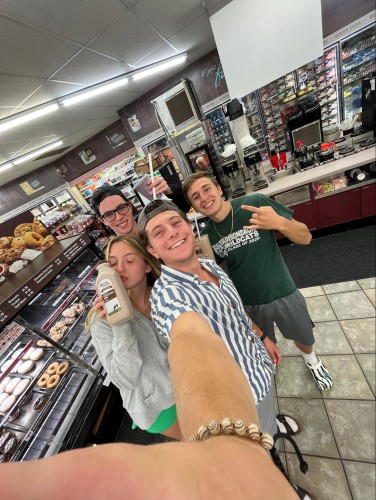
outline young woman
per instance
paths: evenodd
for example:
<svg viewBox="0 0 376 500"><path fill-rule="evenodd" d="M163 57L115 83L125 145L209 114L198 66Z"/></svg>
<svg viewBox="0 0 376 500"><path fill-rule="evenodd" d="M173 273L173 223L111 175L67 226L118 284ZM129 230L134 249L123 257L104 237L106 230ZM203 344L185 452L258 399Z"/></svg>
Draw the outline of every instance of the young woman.
<svg viewBox="0 0 376 500"><path fill-rule="evenodd" d="M160 274L160 264L142 246L136 237L129 235L121 235L111 239L106 249L106 259L119 274L134 306L134 317L128 321L112 327L107 321L102 296L97 297L87 320L87 327L90 331L93 342L101 362L113 384L119 388L125 408L133 420L133 428L137 426L151 433L159 433L172 438L180 439L180 432L176 415L176 410L167 357L167 349L168 345L158 333L151 320L149 299L153 283Z"/></svg>

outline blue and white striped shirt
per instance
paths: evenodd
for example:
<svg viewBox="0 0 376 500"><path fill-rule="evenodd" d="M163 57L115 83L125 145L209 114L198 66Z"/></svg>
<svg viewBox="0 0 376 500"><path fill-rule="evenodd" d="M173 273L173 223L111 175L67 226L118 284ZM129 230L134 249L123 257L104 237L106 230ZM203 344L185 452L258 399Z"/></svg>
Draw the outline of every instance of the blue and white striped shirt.
<svg viewBox="0 0 376 500"><path fill-rule="evenodd" d="M202 267L216 276L219 282L219 287L211 282L202 280L196 275L172 269L162 264L162 273L153 287L151 297L151 315L159 333L169 339L172 326L175 320L184 312L199 312L209 323L213 331L219 335L225 343L228 349L245 374L248 380L257 405L263 399L270 390L271 382L271 377L274 372L274 365L265 348L257 335L252 328L251 323L245 312L244 307L232 281L220 267L209 258L199 258Z"/></svg>

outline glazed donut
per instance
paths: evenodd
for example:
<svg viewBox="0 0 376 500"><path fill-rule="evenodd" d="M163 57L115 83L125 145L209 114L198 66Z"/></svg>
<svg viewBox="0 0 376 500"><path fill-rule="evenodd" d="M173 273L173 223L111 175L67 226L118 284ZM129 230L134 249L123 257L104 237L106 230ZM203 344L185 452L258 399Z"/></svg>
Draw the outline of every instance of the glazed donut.
<svg viewBox="0 0 376 500"><path fill-rule="evenodd" d="M12 242L11 238L7 237L1 237L0 240L0 249L5 249L10 247Z"/></svg>
<svg viewBox="0 0 376 500"><path fill-rule="evenodd" d="M60 380L60 376L58 375L53 375L48 379L47 384L47 388L51 389L52 388L53 388L58 384Z"/></svg>
<svg viewBox="0 0 376 500"><path fill-rule="evenodd" d="M34 230L39 233L39 234L44 235L48 234L48 231L45 226L44 226L40 223L34 223L33 226L34 226Z"/></svg>
<svg viewBox="0 0 376 500"><path fill-rule="evenodd" d="M42 388L47 387L47 382L49 381L50 377L45 372L40 378L37 383L37 386Z"/></svg>
<svg viewBox="0 0 376 500"><path fill-rule="evenodd" d="M62 375L65 374L69 367L69 363L65 361L61 363L60 363L57 369L57 373L58 375Z"/></svg>
<svg viewBox="0 0 376 500"><path fill-rule="evenodd" d="M23 236L21 236L13 238L11 245L12 247L25 249L28 245Z"/></svg>
<svg viewBox="0 0 376 500"><path fill-rule="evenodd" d="M59 363L55 362L51 364L50 364L46 370L46 373L49 375L55 375L57 372L59 365Z"/></svg>
<svg viewBox="0 0 376 500"><path fill-rule="evenodd" d="M43 236L35 231L29 231L31 232L26 232L23 237L26 243L30 246L34 248L40 247L43 244L44 240Z"/></svg>

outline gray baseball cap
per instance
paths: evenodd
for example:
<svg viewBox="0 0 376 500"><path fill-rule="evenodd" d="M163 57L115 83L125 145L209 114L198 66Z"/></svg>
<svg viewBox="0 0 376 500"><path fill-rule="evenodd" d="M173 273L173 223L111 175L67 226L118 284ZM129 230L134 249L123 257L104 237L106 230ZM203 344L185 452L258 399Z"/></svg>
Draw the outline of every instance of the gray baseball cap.
<svg viewBox="0 0 376 500"><path fill-rule="evenodd" d="M144 233L147 223L157 215L163 212L168 211L173 211L177 212L181 215L183 219L187 221L187 217L185 213L178 208L174 203L168 200L157 199L152 201L147 205L144 208L140 214L137 221L139 230Z"/></svg>

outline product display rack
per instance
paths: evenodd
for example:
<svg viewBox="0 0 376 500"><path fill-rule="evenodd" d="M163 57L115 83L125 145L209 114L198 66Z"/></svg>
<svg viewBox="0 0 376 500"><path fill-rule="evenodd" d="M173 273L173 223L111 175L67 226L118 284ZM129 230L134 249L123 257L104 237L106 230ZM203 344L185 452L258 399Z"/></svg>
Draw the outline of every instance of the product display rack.
<svg viewBox="0 0 376 500"><path fill-rule="evenodd" d="M284 126L282 120L280 110L280 104L296 94L296 85L293 71L283 76L263 87L259 90L262 110L265 118L265 122L267 130L267 136L269 150L276 148L280 151L286 150L286 142Z"/></svg>
<svg viewBox="0 0 376 500"><path fill-rule="evenodd" d="M0 460L5 461L19 461L36 459L56 453L60 450L71 448L76 441L84 442L85 436L77 434L79 429L88 431L98 416L98 412L87 411L101 401L100 393L104 390L102 369L94 348L84 327L85 321L95 295L96 264L99 260L87 247L89 240L81 237L63 247L67 261L55 258L56 250L48 266L59 267L59 273L34 293L30 293L27 301L12 317L6 304L1 304L2 313L6 313L9 319L0 332L0 395L7 391L11 397L13 393L5 387L14 378L29 379L29 384L23 392L10 400L11 406L0 410ZM56 386L50 389L40 386L41 378L51 364L68 362L68 370L61 375ZM34 361L33 367L23 375L18 372L19 363L37 348L43 349L43 356ZM67 308L71 316L60 337L52 337L67 317ZM9 434L14 445L6 450L1 444L1 436L5 437ZM33 282L33 278L26 277L28 283ZM82 240L78 246L81 251L77 251L78 240ZM37 407L42 397L44 403ZM63 244L53 245L50 250ZM41 346L47 340L49 344ZM81 310L77 307L81 302ZM76 316L71 312L74 308Z"/></svg>
<svg viewBox="0 0 376 500"><path fill-rule="evenodd" d="M268 155L267 147L265 139L266 132L266 127L262 120L259 112L260 106L259 98L259 94L255 91L245 97L242 101L246 108L246 116L250 133L253 138L257 141L257 147L262 155Z"/></svg>
<svg viewBox="0 0 376 500"><path fill-rule="evenodd" d="M338 53L337 46L325 50L322 56L303 66L297 70L297 76L300 89L297 95L305 95L305 89L314 91L320 103L321 109L322 126L325 127L336 123L340 121L339 116L338 81Z"/></svg>
<svg viewBox="0 0 376 500"><path fill-rule="evenodd" d="M361 79L376 71L376 55L375 32L375 27L372 26L344 40L341 44L341 66L343 89L343 118L352 118L361 111L362 103L362 84Z"/></svg>
<svg viewBox="0 0 376 500"><path fill-rule="evenodd" d="M218 145L219 153L222 153L224 150L226 145L232 143L233 139L231 131L226 121L226 118L222 108L217 108L208 113L204 116L208 119L213 132L214 141Z"/></svg>

